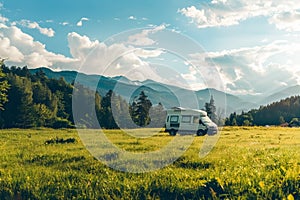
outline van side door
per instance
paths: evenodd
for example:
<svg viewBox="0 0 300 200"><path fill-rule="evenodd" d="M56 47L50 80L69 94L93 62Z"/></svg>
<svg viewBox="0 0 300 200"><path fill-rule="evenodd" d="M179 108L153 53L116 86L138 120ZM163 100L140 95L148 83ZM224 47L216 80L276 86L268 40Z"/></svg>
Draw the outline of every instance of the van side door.
<svg viewBox="0 0 300 200"><path fill-rule="evenodd" d="M172 129L178 129L180 125L179 120L179 115L170 115L170 119L169 117L170 123L170 129L174 128Z"/></svg>
<svg viewBox="0 0 300 200"><path fill-rule="evenodd" d="M180 126L180 130L184 131L182 132L194 133L197 129L198 126L193 123L193 116L191 115L182 115L181 123Z"/></svg>

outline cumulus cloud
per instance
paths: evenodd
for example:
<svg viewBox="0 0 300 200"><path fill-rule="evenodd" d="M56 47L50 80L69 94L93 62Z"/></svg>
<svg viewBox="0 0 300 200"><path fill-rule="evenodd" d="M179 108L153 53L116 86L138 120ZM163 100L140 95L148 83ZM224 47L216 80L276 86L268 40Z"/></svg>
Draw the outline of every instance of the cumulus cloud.
<svg viewBox="0 0 300 200"><path fill-rule="evenodd" d="M24 59L24 55L15 47L11 45L10 40L10 39L6 37L1 37L0 35L0 52L1 58L6 58L10 60L11 61L16 62L20 62Z"/></svg>
<svg viewBox="0 0 300 200"><path fill-rule="evenodd" d="M71 55L76 58L83 59L98 45L99 45L99 41L98 40L92 41L86 36L82 36L75 32L72 32L68 34L68 41Z"/></svg>
<svg viewBox="0 0 300 200"><path fill-rule="evenodd" d="M178 12L192 20L190 21L196 24L198 28L202 28L223 26L227 26L236 25L245 20L251 18L261 16L265 16L270 19L270 23L274 23L278 28L286 29L290 29L291 23L287 26L283 26L282 23L287 20L292 21L296 20L299 21L297 14L295 16L295 12L300 9L300 2L292 0L279 0L275 1L271 0L254 0L250 1L244 0L236 1L238 0L212 0L210 4L204 5L199 9L194 6L183 8L178 10Z"/></svg>
<svg viewBox="0 0 300 200"><path fill-rule="evenodd" d="M136 20L138 19L134 16L129 16L128 19L131 20Z"/></svg>
<svg viewBox="0 0 300 200"><path fill-rule="evenodd" d="M70 51L71 57L67 57L47 50L45 44L35 40L32 36L22 31L17 25L20 25L20 22L10 23L9 25L4 22L0 22L0 58L7 58L7 65L26 66L30 68L47 67L56 70L75 70L90 74L102 74L106 76L117 76L121 75L133 80L143 80L150 79L162 82L171 81L162 77L157 71L158 67L154 66L147 60L152 58L155 59L165 52L159 48L155 49L146 49L135 47L127 41L131 41L127 38L124 38L123 42L108 44L96 40L92 40L87 36L72 32L68 34L68 44ZM155 33L164 29L166 25L162 25L146 31L141 30L142 36L149 37L151 33ZM37 25L28 21L22 21L23 25L37 28ZM136 40L132 37L131 37L134 43ZM164 73L166 75L170 74Z"/></svg>
<svg viewBox="0 0 300 200"><path fill-rule="evenodd" d="M64 63L65 66L71 66L78 61L77 59L65 57L64 55L58 54L53 53L46 50L45 45L37 41L35 41L33 37L25 33L19 28L15 26L8 26L0 22L0 58L7 58L7 62L14 65L21 66L26 65L31 68L42 67L42 66L47 67L51 67L55 68L57 66Z"/></svg>
<svg viewBox="0 0 300 200"><path fill-rule="evenodd" d="M36 22L32 22L28 20L21 20L20 22L16 22L19 24L23 26L31 29L35 29L39 30L40 33L49 37L53 37L55 35L55 31L51 28L43 28Z"/></svg>
<svg viewBox="0 0 300 200"><path fill-rule="evenodd" d="M80 71L91 74L101 74L107 76L118 76L122 75L134 80L154 79L158 80L159 77L153 68L143 59L156 57L164 53L160 50L145 50L125 45L127 44L117 43L108 45L98 41L99 40L92 41L86 36L79 35L78 33L73 32L68 34L68 38L69 46L71 53L72 57L75 57L83 61L80 66Z"/></svg>
<svg viewBox="0 0 300 200"><path fill-rule="evenodd" d="M134 47L126 42L122 43L106 44L96 40L92 40L87 36L72 32L68 34L68 44L70 51L71 57L67 57L63 55L48 51L45 45L40 42L35 40L32 36L24 32L15 25L10 24L9 26L4 23L0 23L0 57L7 58L7 63L10 65L22 66L26 65L30 68L47 67L54 69L77 70L85 73L94 74L103 74L109 76L125 75L129 78L134 79L138 79L145 75L144 79L159 79L154 68L150 66L146 59L153 58L160 56L163 52L162 50L158 49L147 50ZM163 27L158 27L153 31L156 32ZM31 25L26 20L26 25Z"/></svg>
<svg viewBox="0 0 300 200"><path fill-rule="evenodd" d="M236 94L258 94L288 85L293 85L300 84L300 70L298 66L300 62L300 41L296 40L291 43L287 41L277 41L254 47L226 50L218 52L197 53L190 55L186 64L186 72L179 73L175 68L153 64L150 59L160 58L165 52L161 49L145 49L141 48L148 45L155 44L155 40L150 35L165 29L166 25L157 26L152 29L141 30L140 32L129 36L123 43L106 44L96 40L92 40L87 36L72 32L68 34L68 41L71 57L67 57L63 55L48 51L43 43L35 40L31 35L25 33L19 28L13 25L8 25L4 22L0 22L0 58L8 58L8 64L13 64L19 66L27 65L30 69L43 66L55 69L70 69L92 74L103 74L107 76L114 76L123 75L133 80L139 80L150 79L170 84L180 85L184 86L183 81L186 81L188 86L193 89L200 89L206 87L222 88L224 83L227 91ZM222 83L216 81L215 75L220 76Z"/></svg>
<svg viewBox="0 0 300 200"><path fill-rule="evenodd" d="M279 30L285 30L291 32L295 32L295 31L299 32L300 30L300 12L296 11L292 11L290 12L286 12L275 14L269 19L269 21L270 23L275 25Z"/></svg>
<svg viewBox="0 0 300 200"><path fill-rule="evenodd" d="M75 24L79 27L81 27L83 25L83 21L89 21L89 18L83 17L76 23L78 24Z"/></svg>
<svg viewBox="0 0 300 200"><path fill-rule="evenodd" d="M248 48L243 48L230 50L226 50L219 52L211 52L191 55L191 60L199 66L200 71L216 66L219 74L221 77L227 91L234 94L251 94L265 93L282 87L284 82L287 85L295 85L300 84L299 80L300 78L299 74L300 70L298 64L300 59L296 56L300 53L300 41L294 43L290 43L286 41L276 41L269 44Z"/></svg>

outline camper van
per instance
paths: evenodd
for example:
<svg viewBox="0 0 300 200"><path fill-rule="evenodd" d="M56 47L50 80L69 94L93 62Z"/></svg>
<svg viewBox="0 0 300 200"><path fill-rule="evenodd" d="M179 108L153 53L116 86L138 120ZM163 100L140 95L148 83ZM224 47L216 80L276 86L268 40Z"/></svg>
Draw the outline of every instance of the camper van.
<svg viewBox="0 0 300 200"><path fill-rule="evenodd" d="M206 112L202 110L190 109L179 107L174 107L168 110L167 109L167 114L165 124L165 131L169 133L172 136L176 136L177 132L181 134L188 134L186 133L192 134L196 133L199 136L203 136L207 134L209 135L213 135L217 133L218 132L218 128L216 124L208 117Z"/></svg>

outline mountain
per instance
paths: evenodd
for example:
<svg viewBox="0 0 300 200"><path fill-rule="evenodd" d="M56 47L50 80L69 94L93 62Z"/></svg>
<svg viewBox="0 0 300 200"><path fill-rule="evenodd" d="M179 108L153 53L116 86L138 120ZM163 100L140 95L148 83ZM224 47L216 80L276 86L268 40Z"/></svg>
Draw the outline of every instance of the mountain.
<svg viewBox="0 0 300 200"><path fill-rule="evenodd" d="M222 92L212 88L201 90L196 92L199 98L203 98L201 99L203 106L205 102L209 102L211 94L215 100L216 105L219 105L219 107L224 108L226 108L226 113L228 114L233 112L237 112L246 111L253 108L257 107L258 105L249 101L246 101L236 96L226 93L224 93ZM225 94L225 97L227 98L224 98L224 94Z"/></svg>
<svg viewBox="0 0 300 200"><path fill-rule="evenodd" d="M276 102L280 100L284 99L288 97L300 95L300 85L296 85L284 89L280 91L268 96L259 102L260 105L265 105L269 104L273 102Z"/></svg>
<svg viewBox="0 0 300 200"><path fill-rule="evenodd" d="M98 75L88 75L83 73L79 73L75 71L64 71L56 72L46 68L40 68L36 69L30 69L30 72L33 74L40 70L41 70L45 73L47 77L56 79L63 77L67 82L72 83L76 79L80 84L93 89L97 88L98 92L103 96L111 89L117 94L121 95L125 99L130 102L143 90L153 104L162 103L167 108L178 106L196 108L204 108L205 103L209 101L212 95L214 99L217 109L225 115L227 115L232 112L239 112L243 110L246 111L259 105L243 100L236 96L222 92L212 88L209 88L197 91L193 91L172 85L163 84L152 80L138 81L133 81L123 76L109 77Z"/></svg>

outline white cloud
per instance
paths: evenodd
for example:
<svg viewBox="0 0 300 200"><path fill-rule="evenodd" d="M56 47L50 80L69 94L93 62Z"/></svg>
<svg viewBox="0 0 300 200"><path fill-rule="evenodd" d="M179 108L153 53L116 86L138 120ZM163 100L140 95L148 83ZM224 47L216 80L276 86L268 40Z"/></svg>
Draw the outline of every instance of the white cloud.
<svg viewBox="0 0 300 200"><path fill-rule="evenodd" d="M84 59L90 52L91 51L99 45L99 41L98 40L94 41L92 41L86 36L82 36L75 32L72 32L68 34L68 41L71 55L75 58Z"/></svg>
<svg viewBox="0 0 300 200"><path fill-rule="evenodd" d="M77 24L76 25L80 27L83 25L83 21L89 21L89 18L83 17L77 22Z"/></svg>
<svg viewBox="0 0 300 200"><path fill-rule="evenodd" d="M298 16L295 16L295 12L300 9L300 1L290 0L279 0L275 1L271 0L250 0L252 1L244 0L212 0L209 5L204 5L200 10L194 6L192 6L180 9L178 12L192 20L191 22L196 24L198 28L202 28L224 26L230 26L239 24L240 22L250 18L261 16L265 16L269 18L271 23L273 23L279 28L283 26L282 23L287 20L293 21L296 17L298 22ZM286 12L285 16L282 15ZM292 25L290 24L288 28Z"/></svg>
<svg viewBox="0 0 300 200"><path fill-rule="evenodd" d="M186 80L192 81L196 81L197 79L196 74L197 76L197 72L193 66L189 66L189 73L182 74L181 76Z"/></svg>
<svg viewBox="0 0 300 200"><path fill-rule="evenodd" d="M291 32L298 31L296 32L300 31L300 12L296 11L292 11L290 12L285 12L276 14L272 16L269 20L270 23L275 25L279 30L285 30Z"/></svg>
<svg viewBox="0 0 300 200"><path fill-rule="evenodd" d="M250 94L267 93L271 91L282 87L286 85L293 85L300 84L300 70L298 66L300 59L298 56L300 52L300 41L296 41L293 43L286 41L276 41L265 45L240 49L226 50L219 52L211 52L191 55L191 62L196 63L196 66L199 66L199 70L206 76L209 76L205 71L213 66L217 66L218 73L222 80L227 91L234 94Z"/></svg>
<svg viewBox="0 0 300 200"><path fill-rule="evenodd" d="M131 20L136 20L138 19L134 16L129 16L128 19Z"/></svg>
<svg viewBox="0 0 300 200"><path fill-rule="evenodd" d="M224 4L228 1L226 0L212 0L211 3L214 4Z"/></svg>
<svg viewBox="0 0 300 200"><path fill-rule="evenodd" d="M148 58L159 57L164 51L161 49L150 50L140 49L136 49L134 52L134 54L141 58L145 58L144 59Z"/></svg>
<svg viewBox="0 0 300 200"><path fill-rule="evenodd" d="M155 66L148 60L158 58L166 52L160 49L143 49L138 47L142 45L150 45L156 42L152 39L150 35L166 28L166 25L157 26L152 29L143 30L139 33L129 36L127 42L108 45L96 40L92 40L88 37L74 32L68 33L68 40L71 56L70 58L63 55L50 52L46 49L45 45L37 41L31 36L25 33L18 27L11 25L9 26L4 23L0 23L0 58L8 58L8 64L13 64L19 66L28 65L29 69L43 66L55 69L66 69L79 70L86 73L95 74L103 74L107 76L111 76L124 75L131 79L136 80L151 79L166 83L187 86L193 89L200 89L206 87L222 88L222 83L216 81L216 76L219 75L228 92L236 94L255 94L270 91L276 88L292 85L300 84L300 71L298 63L300 63L300 41L296 39L293 43L286 41L277 41L260 46L220 51L222 52L213 52L193 54L184 66L188 67L187 72L183 73L176 72L176 69L166 67L165 71L161 66ZM169 78L171 73L180 75L180 78ZM197 66L197 72L191 65Z"/></svg>
<svg viewBox="0 0 300 200"><path fill-rule="evenodd" d="M4 23L5 22L9 21L8 18L4 17L1 15L0 16L0 22Z"/></svg>
<svg viewBox="0 0 300 200"><path fill-rule="evenodd" d="M152 45L156 43L156 41L150 38L149 35L154 34L157 32L164 30L169 25L162 24L162 25L154 27L155 28L146 29L142 31L141 32L134 35L131 35L128 39L128 44L130 44L138 46L143 46Z"/></svg>
<svg viewBox="0 0 300 200"><path fill-rule="evenodd" d="M134 47L125 43L116 43L109 45L100 42L96 40L94 41L90 40L87 36L83 36L73 32L68 35L68 40L71 53L72 57L78 58L82 61L80 71L90 74L101 74L107 76L119 76L121 75L133 80L141 80L150 79L160 81L164 80L156 70L156 67L146 60L150 58L155 58L159 56L164 53L161 49L157 49L147 50L139 48Z"/></svg>
<svg viewBox="0 0 300 200"><path fill-rule="evenodd" d="M21 31L22 30L15 26L7 26L4 24L0 23L0 58L7 58L7 63L13 65L22 66L26 65L30 68L34 68L43 66L50 67L54 68L64 64L65 68L70 67L75 63L79 61L76 59L65 57L64 55L58 54L53 53L46 50L45 45L37 41L35 41L33 37Z"/></svg>
<svg viewBox="0 0 300 200"><path fill-rule="evenodd" d="M159 69L146 60L151 58L155 59L165 52L160 49L148 49L136 48L127 43L116 43L109 45L103 43L97 40L92 40L87 36L72 32L68 34L68 41L71 57L67 57L63 55L54 53L47 50L44 44L36 40L30 35L25 33L19 28L13 25L8 26L4 24L0 23L0 57L7 58L7 64L10 65L23 66L27 65L29 68L46 67L56 70L76 70L90 74L102 74L106 76L115 76L122 75L134 80L141 80L150 79L168 83L172 83L179 84L177 79L172 81L168 78L164 78L155 70ZM156 28L151 32L155 32L164 29L164 25ZM162 75L170 75L170 69Z"/></svg>
<svg viewBox="0 0 300 200"><path fill-rule="evenodd" d="M49 37L53 37L55 35L55 31L51 28L44 28L40 27L40 25L36 22L32 22L28 20L21 20L20 22L16 22L16 23L28 28L32 29L36 29L39 30L40 33ZM11 24L14 25L14 24L15 23Z"/></svg>
<svg viewBox="0 0 300 200"><path fill-rule="evenodd" d="M62 22L58 24L65 26L70 24L69 23L69 22Z"/></svg>
<svg viewBox="0 0 300 200"><path fill-rule="evenodd" d="M7 58L7 64L11 65L22 66L26 65L30 68L47 67L54 69L67 69L78 70L86 73L99 74L103 74L108 76L125 75L129 78L134 79L138 79L141 75L145 75L145 79L149 78L153 78L159 79L155 71L144 59L157 57L163 53L160 49L146 50L135 48L130 45L117 43L115 44L107 45L96 40L92 40L87 36L72 32L68 34L68 40L71 56L69 57L51 52L46 49L45 45L37 41L31 36L25 33L19 28L13 25L8 26L0 22L0 57ZM161 28L158 28L154 31L157 31Z"/></svg>
<svg viewBox="0 0 300 200"><path fill-rule="evenodd" d="M16 62L21 62L24 58L24 56L16 47L12 46L11 45L9 38L0 36L0 52L1 58L6 58L11 61Z"/></svg>

